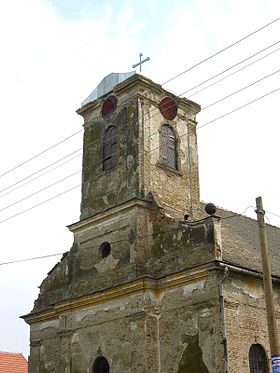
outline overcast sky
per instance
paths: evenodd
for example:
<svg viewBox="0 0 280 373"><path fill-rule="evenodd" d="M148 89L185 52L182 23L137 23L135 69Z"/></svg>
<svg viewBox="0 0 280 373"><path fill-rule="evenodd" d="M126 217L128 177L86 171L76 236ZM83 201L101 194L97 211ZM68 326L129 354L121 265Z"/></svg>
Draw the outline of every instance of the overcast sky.
<svg viewBox="0 0 280 373"><path fill-rule="evenodd" d="M0 193L1 263L68 251L72 244L72 236L66 226L79 220L80 188L80 181L82 134L78 134L49 151L4 175L3 174L49 147L82 129L82 119L75 112L83 101L105 76L113 72L127 72L132 70L131 66L138 61L140 52L152 59L143 66L143 74L161 84L227 46L274 20L280 16L280 0L184 0L117 1L75 0L1 0L0 5L0 36L1 40L0 99L1 136ZM201 199L239 213L250 207L245 213L255 218L253 207L257 196L262 195L265 209L280 216L279 185L279 90L240 110L198 130ZM198 114L198 127L268 93L280 87L279 59L280 20L196 68L165 84L164 88L178 94L188 91L185 96L205 107L256 81L261 81ZM61 256L0 266L0 351L29 353L29 328L19 316L30 312L38 292L38 287L49 271ZM187 90L266 48L263 52L194 90ZM250 66L202 92L195 93L210 84L252 62ZM279 217L267 213L271 225L280 225ZM25 178L62 158L60 162L21 182ZM59 194L62 195L26 212L22 212ZM58 165L62 165L31 182L27 182Z"/></svg>

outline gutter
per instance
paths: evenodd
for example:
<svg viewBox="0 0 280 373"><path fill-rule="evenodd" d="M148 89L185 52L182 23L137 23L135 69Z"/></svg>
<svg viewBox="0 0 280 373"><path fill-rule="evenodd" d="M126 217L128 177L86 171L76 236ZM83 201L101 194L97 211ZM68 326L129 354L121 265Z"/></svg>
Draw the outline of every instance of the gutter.
<svg viewBox="0 0 280 373"><path fill-rule="evenodd" d="M261 279L263 279L263 273L248 269L233 265L228 264L224 262L219 261L215 261L215 266L216 268L221 270L226 267L232 272L240 273L241 274L250 276L255 277ZM279 284L280 282L280 277L274 276L272 274L272 281Z"/></svg>

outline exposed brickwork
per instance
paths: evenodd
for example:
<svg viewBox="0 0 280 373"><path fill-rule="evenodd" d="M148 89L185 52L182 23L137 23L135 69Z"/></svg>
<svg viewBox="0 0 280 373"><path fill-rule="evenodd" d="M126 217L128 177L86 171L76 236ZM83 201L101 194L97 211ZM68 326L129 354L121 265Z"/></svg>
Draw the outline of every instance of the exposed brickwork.
<svg viewBox="0 0 280 373"><path fill-rule="evenodd" d="M186 99L176 97L148 79L136 74L114 87L113 91L78 110L85 120L81 221L73 224L68 228L75 234L72 248L50 272L42 284L32 312L24 317L31 327L31 353L29 361L29 373L78 373L91 372L96 358L102 356L107 359L111 373L225 373L224 352L228 353L230 373L249 373L248 355L251 344L260 343L269 357L269 350L262 284L259 278L260 260L256 235L256 221L243 217L228 218L231 213L219 209L216 216L207 216L200 205L196 121L195 116L200 109L198 105ZM160 128L167 124L175 131L177 142L178 168L173 169L165 164L161 154ZM112 125L117 128L117 166L105 172L102 166L102 139L107 128ZM178 106L177 115L170 121L159 112L159 103L167 96L173 98ZM219 294L225 264L231 268L223 287L227 341L227 350L224 350L221 306ZM278 253L280 238L279 229L270 228L273 246L273 273L279 275ZM104 119L101 109L106 97L113 94L117 97L118 103L116 110ZM275 281L275 297L279 319L280 306L279 285ZM104 242L110 242L110 254L104 258L101 248ZM247 267L250 271L245 273L241 267Z"/></svg>

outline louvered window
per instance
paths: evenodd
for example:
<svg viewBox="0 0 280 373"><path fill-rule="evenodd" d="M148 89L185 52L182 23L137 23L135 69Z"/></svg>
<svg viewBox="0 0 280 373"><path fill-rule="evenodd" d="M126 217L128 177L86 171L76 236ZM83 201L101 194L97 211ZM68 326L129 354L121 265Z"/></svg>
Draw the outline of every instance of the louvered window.
<svg viewBox="0 0 280 373"><path fill-rule="evenodd" d="M259 344L254 344L250 346L249 355L249 359L250 373L268 373L268 365L266 355L263 347Z"/></svg>
<svg viewBox="0 0 280 373"><path fill-rule="evenodd" d="M167 165L175 169L177 169L176 142L175 134L173 130L170 126L164 124L161 128L161 154L162 162Z"/></svg>
<svg viewBox="0 0 280 373"><path fill-rule="evenodd" d="M114 167L117 163L117 132L116 127L112 126L108 128L104 137L103 144L103 168L104 170L108 170Z"/></svg>

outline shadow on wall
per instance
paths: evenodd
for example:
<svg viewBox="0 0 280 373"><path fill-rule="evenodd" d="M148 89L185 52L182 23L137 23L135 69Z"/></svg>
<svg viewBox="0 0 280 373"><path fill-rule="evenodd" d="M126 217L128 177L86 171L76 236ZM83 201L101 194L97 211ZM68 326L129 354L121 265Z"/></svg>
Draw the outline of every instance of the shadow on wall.
<svg viewBox="0 0 280 373"><path fill-rule="evenodd" d="M198 340L198 335L194 335L196 336L188 336L186 342L188 342L188 345L183 354L181 359L179 363L178 373L209 373L209 372L202 359L202 353Z"/></svg>

